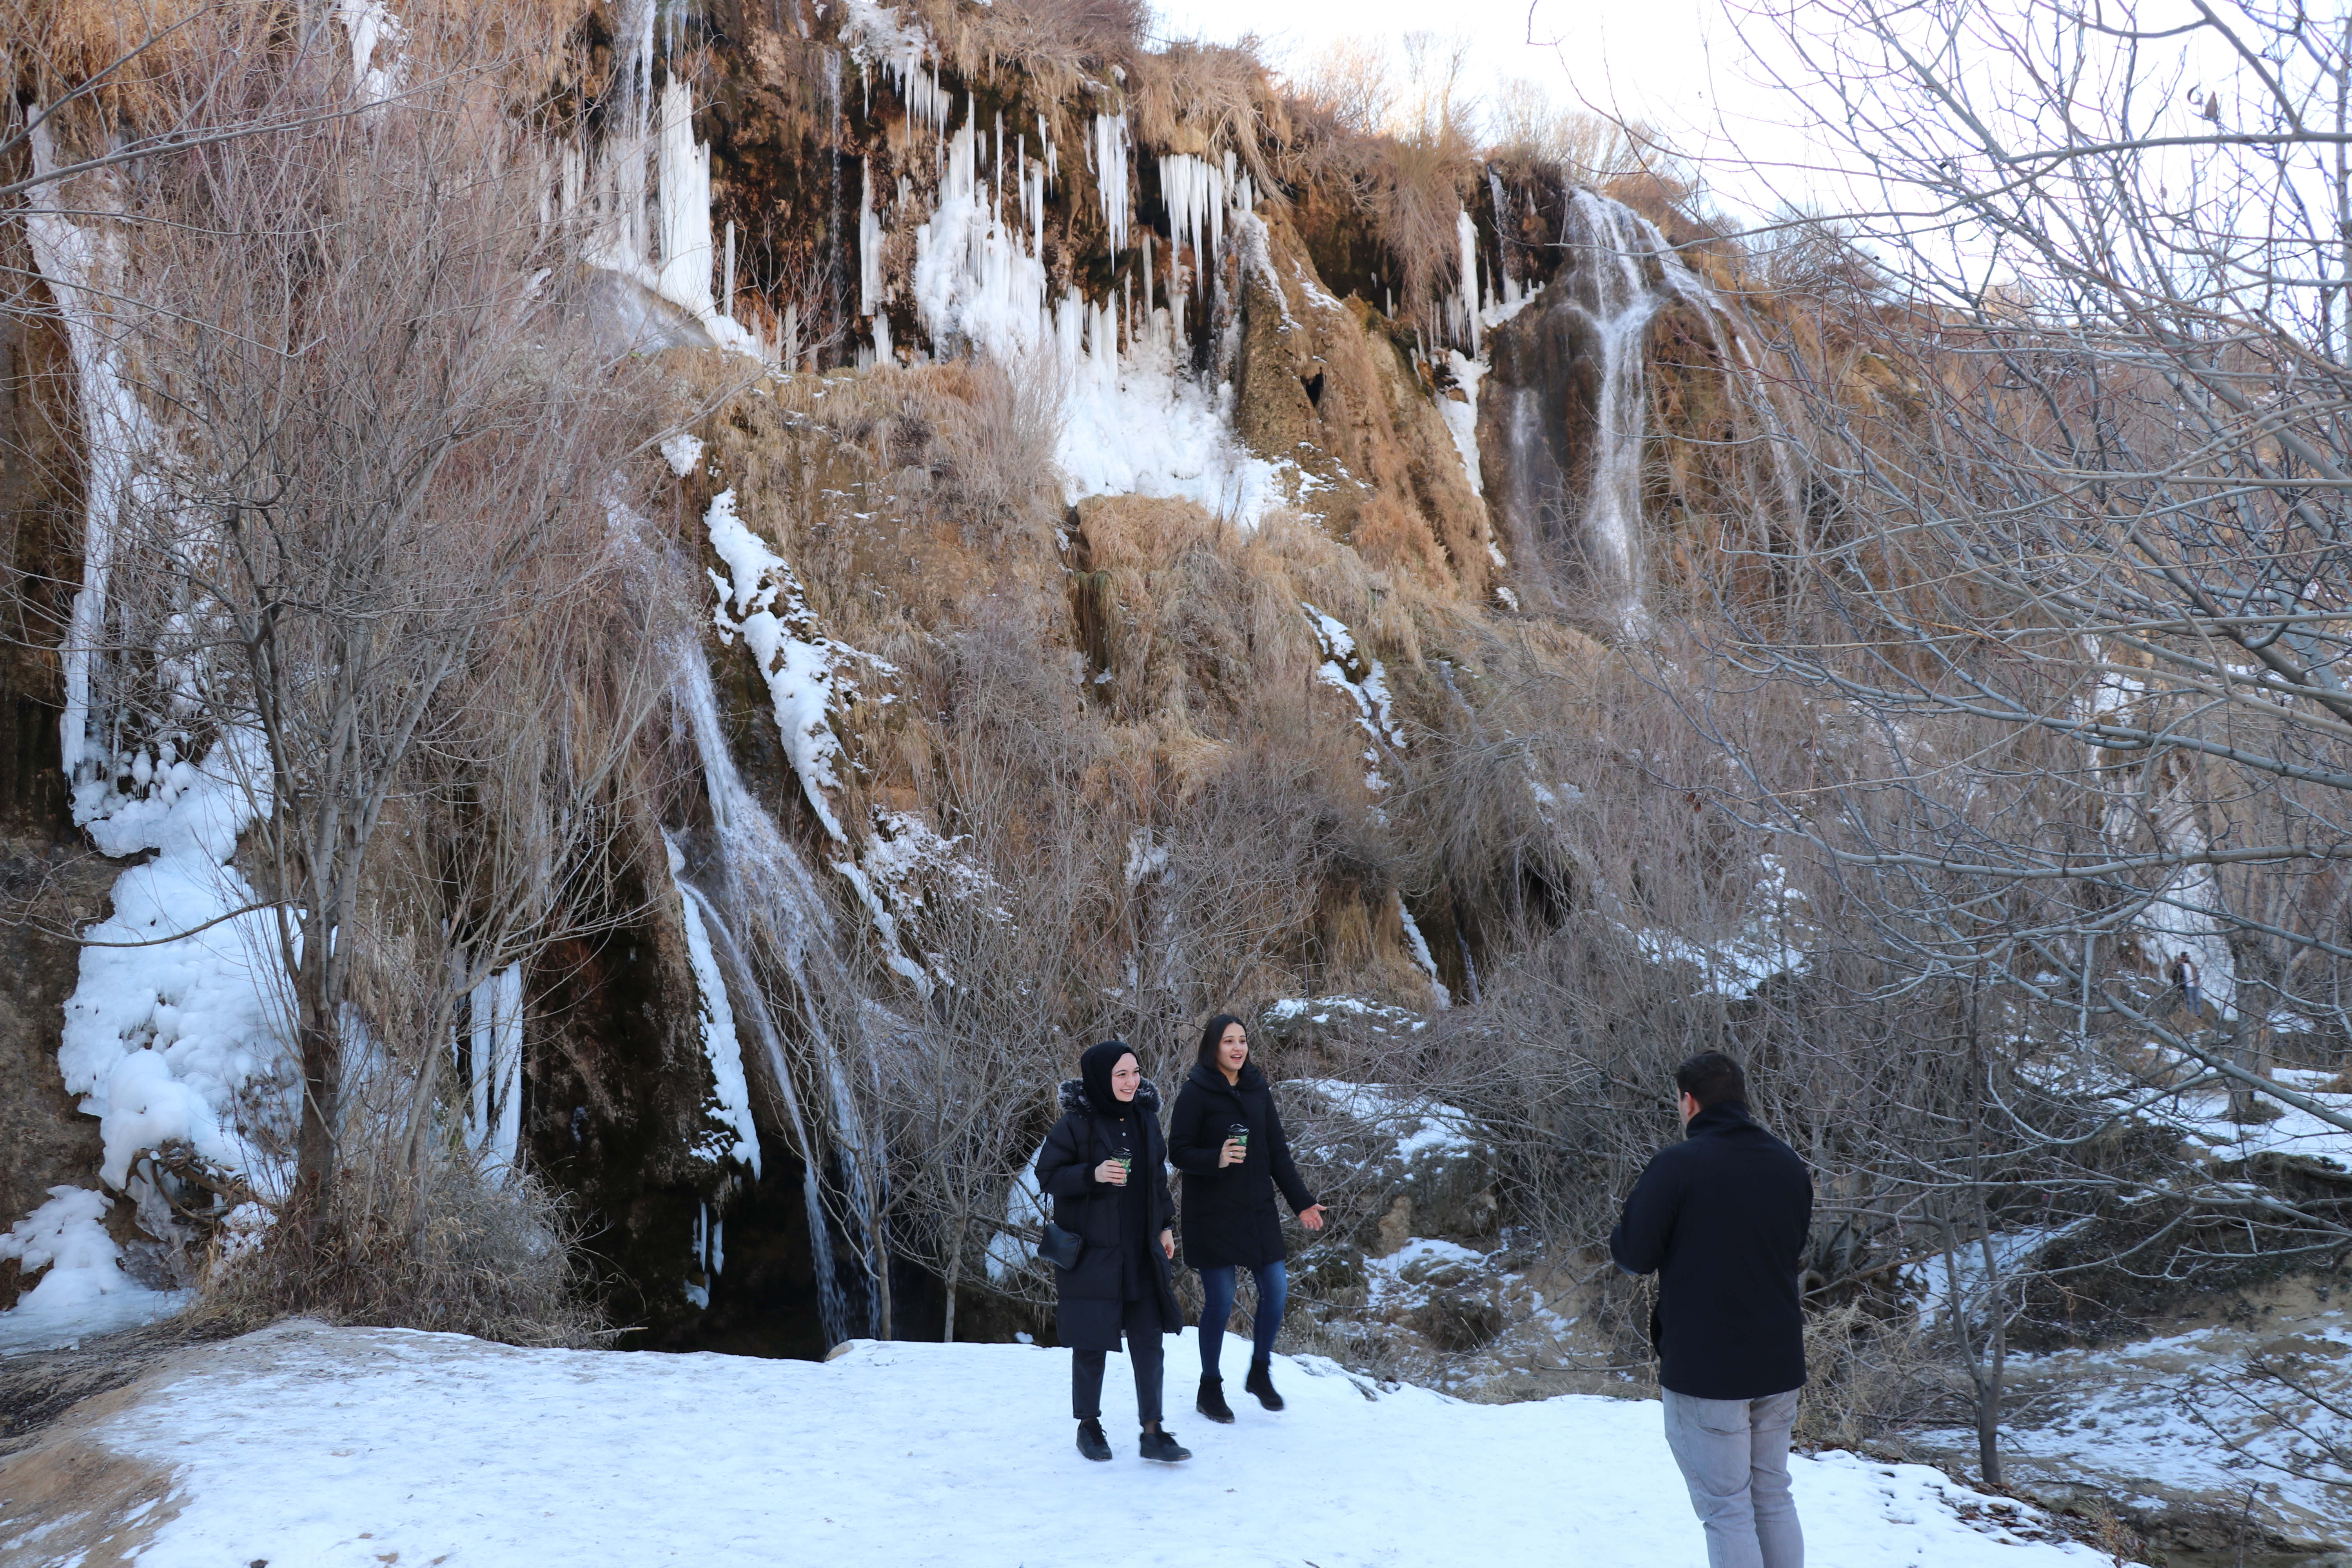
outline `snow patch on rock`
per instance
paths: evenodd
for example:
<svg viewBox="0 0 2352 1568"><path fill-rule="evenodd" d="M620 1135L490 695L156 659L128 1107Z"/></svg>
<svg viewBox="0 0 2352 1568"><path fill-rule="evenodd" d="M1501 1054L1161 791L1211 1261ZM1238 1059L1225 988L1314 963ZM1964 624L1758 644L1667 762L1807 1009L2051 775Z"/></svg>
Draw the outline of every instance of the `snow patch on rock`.
<svg viewBox="0 0 2352 1568"><path fill-rule="evenodd" d="M137 1326L176 1312L187 1306L191 1292L145 1289L120 1268L120 1248L103 1226L113 1200L100 1193L71 1185L51 1186L49 1200L0 1236L0 1259L14 1259L26 1276L42 1276L11 1310L0 1313L0 1354L55 1347L87 1335Z"/></svg>

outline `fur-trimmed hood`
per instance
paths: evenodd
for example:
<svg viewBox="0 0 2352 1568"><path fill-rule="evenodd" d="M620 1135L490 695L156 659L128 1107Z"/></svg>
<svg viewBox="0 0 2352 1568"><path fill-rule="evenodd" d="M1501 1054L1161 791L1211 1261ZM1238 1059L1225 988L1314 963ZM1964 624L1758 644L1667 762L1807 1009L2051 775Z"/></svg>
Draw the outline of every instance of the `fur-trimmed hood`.
<svg viewBox="0 0 2352 1568"><path fill-rule="evenodd" d="M1058 1093L1058 1104L1064 1112L1094 1113L1087 1095L1083 1078L1062 1081ZM1160 1096L1153 1081L1146 1077L1140 1083L1133 1103L1146 1113L1157 1119L1161 1104Z"/></svg>

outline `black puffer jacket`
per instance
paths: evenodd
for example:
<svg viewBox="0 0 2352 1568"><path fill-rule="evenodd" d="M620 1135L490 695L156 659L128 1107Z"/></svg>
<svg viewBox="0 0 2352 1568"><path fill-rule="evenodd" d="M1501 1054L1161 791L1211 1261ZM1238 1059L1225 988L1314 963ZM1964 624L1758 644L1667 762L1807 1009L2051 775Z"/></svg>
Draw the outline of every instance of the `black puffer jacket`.
<svg viewBox="0 0 2352 1568"><path fill-rule="evenodd" d="M1633 1188L1610 1244L1613 1259L1629 1274L1660 1274L1660 1293L1651 1327L1663 1387L1690 1397L1724 1400L1756 1399L1798 1388L1805 1380L1799 1272L1813 1201L1810 1174L1797 1153L1752 1121L1744 1102L1727 1100L1691 1118L1684 1142L1665 1148L1654 1158Z"/></svg>
<svg viewBox="0 0 2352 1568"><path fill-rule="evenodd" d="M1163 1333L1181 1332L1183 1319L1156 1237L1173 1224L1174 1204L1168 1186L1166 1146L1159 1121L1160 1095L1150 1079L1143 1080L1133 1101L1144 1144L1138 1150L1122 1149L1118 1131L1127 1119L1100 1116L1091 1108L1081 1079L1063 1083L1058 1099L1065 1113L1048 1134L1034 1168L1040 1190L1054 1200L1054 1223L1080 1236L1087 1244L1076 1269L1055 1269L1057 1294L1056 1332L1061 1344L1076 1350L1118 1351L1123 1307L1121 1254L1138 1239L1121 1235L1121 1188L1097 1181L1094 1172L1103 1161L1124 1152L1136 1157L1129 1183L1143 1184L1146 1209L1152 1218L1142 1247L1150 1263L1148 1299L1158 1298Z"/></svg>
<svg viewBox="0 0 2352 1568"><path fill-rule="evenodd" d="M1285 1258L1285 1241L1273 1192L1277 1184L1295 1213L1316 1204L1296 1169L1267 1080L1254 1063L1244 1063L1234 1085L1213 1067L1195 1065L1177 1098L1168 1136L1169 1160L1184 1175L1182 1232L1185 1262L1192 1268L1255 1267ZM1248 1127L1250 1133L1244 1162L1220 1169L1217 1162L1230 1128L1238 1122Z"/></svg>

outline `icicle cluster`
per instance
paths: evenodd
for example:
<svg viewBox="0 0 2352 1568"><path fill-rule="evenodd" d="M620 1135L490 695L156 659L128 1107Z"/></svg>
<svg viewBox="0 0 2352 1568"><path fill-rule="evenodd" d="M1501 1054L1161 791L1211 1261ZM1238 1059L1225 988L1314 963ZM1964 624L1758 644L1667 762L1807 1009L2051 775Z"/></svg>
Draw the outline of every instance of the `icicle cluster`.
<svg viewBox="0 0 2352 1568"><path fill-rule="evenodd" d="M1237 171L1234 156L1228 151L1221 166L1192 153L1164 154L1160 160L1161 188L1170 218L1171 242L1181 268L1182 254L1189 249L1193 253L1192 281L1195 290L1203 293L1215 275L1223 243L1226 213L1229 206L1249 211L1255 206L1254 185L1247 174ZM1171 278L1171 295L1181 289L1179 279Z"/></svg>
<svg viewBox="0 0 2352 1568"><path fill-rule="evenodd" d="M1532 293L1527 282L1516 277L1511 267L1511 236L1515 231L1511 201L1497 174L1490 169L1487 175L1491 204L1497 234L1499 267L1493 289L1485 296L1484 323L1489 327L1509 318Z"/></svg>
<svg viewBox="0 0 2352 1568"><path fill-rule="evenodd" d="M523 1054L522 974L519 964L495 973L473 988L468 999L469 1015L468 1112L465 1131L469 1148L497 1168L512 1169L519 1163Z"/></svg>
<svg viewBox="0 0 2352 1568"><path fill-rule="evenodd" d="M975 115L968 110L964 122L948 142L936 210L918 232L914 285L919 319L936 345L962 342L995 357L1016 357L1034 352L1046 342L1047 274L1042 257L1043 188L1032 210L1034 237L1005 225L999 194L981 179Z"/></svg>
<svg viewBox="0 0 2352 1568"><path fill-rule="evenodd" d="M884 300L884 282L882 266L883 229L875 207L871 163L869 160L862 174L858 237L860 272L859 315L876 316Z"/></svg>
<svg viewBox="0 0 2352 1568"><path fill-rule="evenodd" d="M1057 172L1057 153L1041 121L1039 127L1042 153L1038 159L1030 158L1025 136L1018 138L1016 149L1016 177L1021 198L1024 224L1030 236L1031 255L1042 257L1044 250L1044 226L1050 185Z"/></svg>
<svg viewBox="0 0 2352 1568"><path fill-rule="evenodd" d="M1458 273L1456 289L1446 295L1442 304L1442 325L1450 341L1465 346L1474 356L1479 353L1481 300L1475 225L1466 213L1457 210Z"/></svg>
<svg viewBox="0 0 2352 1568"><path fill-rule="evenodd" d="M1127 248L1129 228L1129 155L1131 145L1124 112L1116 116L1096 115L1094 122L1093 158L1108 237L1108 248L1114 255Z"/></svg>
<svg viewBox="0 0 2352 1568"><path fill-rule="evenodd" d="M659 230L659 260L655 290L706 322L718 314L712 290L714 250L710 221L709 150L694 140L692 89L677 79L666 85L661 95L656 154Z"/></svg>
<svg viewBox="0 0 2352 1568"><path fill-rule="evenodd" d="M774 363L780 349L731 318L731 305L713 292L719 255L711 226L709 150L694 139L692 88L678 79L665 84L656 102L650 85L656 45L655 0L628 0L616 26L616 47L621 56L619 101L601 144L566 148L559 169L551 170L554 198L566 214L584 210L595 219L596 238L592 257L596 265L627 277L688 314L719 344Z"/></svg>

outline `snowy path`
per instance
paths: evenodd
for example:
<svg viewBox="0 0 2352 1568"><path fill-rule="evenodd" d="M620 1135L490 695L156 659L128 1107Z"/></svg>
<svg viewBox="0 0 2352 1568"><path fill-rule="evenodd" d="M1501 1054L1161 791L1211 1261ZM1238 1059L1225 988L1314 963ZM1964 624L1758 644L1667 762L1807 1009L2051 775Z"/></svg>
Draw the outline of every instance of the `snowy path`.
<svg viewBox="0 0 2352 1568"><path fill-rule="evenodd" d="M778 1564L1134 1565L1556 1565L1699 1568L1705 1554L1650 1404L1577 1397L1506 1406L1471 1405L1411 1387L1370 1399L1329 1362L1278 1362L1290 1409L1277 1417L1248 1407L1232 1428L1176 1415L1170 1423L1198 1457L1172 1470L1138 1461L1123 1363L1109 1369L1115 1463L1090 1466L1069 1445L1066 1353L1023 1346L860 1343L827 1364L714 1356L520 1351L451 1336L289 1324L203 1352L84 1433L84 1440L173 1474L173 1497L147 1516L142 1568L425 1565ZM1924 1467L1878 1467L1842 1455L1799 1462L1797 1485L1814 1563L1839 1568L1952 1568L2104 1563L2084 1548L2029 1542L1958 1517L1975 1495ZM20 1521L0 1528L0 1560L48 1561ZM1171 1348L1169 1390L1189 1392L1190 1337Z"/></svg>

